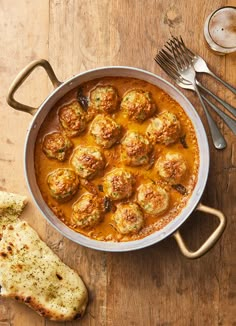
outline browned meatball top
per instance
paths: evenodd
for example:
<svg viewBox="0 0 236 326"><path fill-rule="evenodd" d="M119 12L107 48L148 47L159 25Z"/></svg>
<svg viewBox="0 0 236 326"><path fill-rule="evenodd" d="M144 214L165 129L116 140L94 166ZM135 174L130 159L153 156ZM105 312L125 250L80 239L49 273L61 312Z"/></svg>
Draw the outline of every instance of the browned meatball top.
<svg viewBox="0 0 236 326"><path fill-rule="evenodd" d="M43 142L42 148L44 153L45 153L48 158L56 159L60 161L64 161L68 156L70 153L73 146L73 145L69 138L59 132L54 132L49 134L48 134L44 137Z"/></svg>
<svg viewBox="0 0 236 326"><path fill-rule="evenodd" d="M156 106L154 102L151 97L150 93L143 90L131 90L126 93L123 98L121 104L121 108L125 111L128 116L129 119L136 121L140 123L149 118L154 114L156 110Z"/></svg>
<svg viewBox="0 0 236 326"><path fill-rule="evenodd" d="M74 150L72 157L71 158L71 163L74 169L79 176L83 178L88 178L90 179L94 177L98 172L104 168L105 162L104 158L101 152L95 147L89 146L91 147L79 146Z"/></svg>
<svg viewBox="0 0 236 326"><path fill-rule="evenodd" d="M59 119L61 124L68 136L73 137L78 135L85 130L87 122L86 115L86 114L81 106L77 101L73 101L73 102L63 107L59 110Z"/></svg>
<svg viewBox="0 0 236 326"><path fill-rule="evenodd" d="M95 112L106 113L111 113L117 110L120 100L117 92L115 88L111 86L107 85L109 86L98 86L90 92L90 97L89 110L91 110Z"/></svg>
<svg viewBox="0 0 236 326"><path fill-rule="evenodd" d="M90 132L94 137L97 144L105 148L109 148L116 143L119 138L120 138L121 132L121 126L114 121L114 120L107 116L98 114L96 117L93 121L90 128Z"/></svg>

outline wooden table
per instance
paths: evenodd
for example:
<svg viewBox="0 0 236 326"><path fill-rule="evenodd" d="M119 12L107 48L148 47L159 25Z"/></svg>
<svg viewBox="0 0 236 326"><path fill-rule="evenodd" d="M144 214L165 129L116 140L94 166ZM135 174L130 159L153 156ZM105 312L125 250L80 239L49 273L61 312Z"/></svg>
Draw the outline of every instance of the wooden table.
<svg viewBox="0 0 236 326"><path fill-rule="evenodd" d="M79 72L96 67L110 65L123 65L139 67L155 73L169 80L153 60L156 50L161 48L171 33L182 35L188 46L204 57L216 73L232 84L236 84L235 72L236 55L218 56L209 51L204 42L203 33L203 24L209 13L221 6L235 4L235 1L213 0L166 1L150 0L43 0L39 1L17 0L0 0L0 39L1 43L0 60L1 85L0 106L0 190L4 190L28 195L29 203L22 217L25 218L62 260L81 274L89 289L90 302L84 320L65 324L67 325L146 326L192 326L235 325L235 284L232 279L235 268L235 247L236 187L236 138L217 116L213 115L229 143L225 151L215 151L210 141L211 153L211 168L203 202L224 212L228 220L228 225L222 238L206 256L194 261L189 261L181 255L175 241L171 238L146 249L128 253L103 253L82 247L66 239L51 227L38 212L29 195L24 177L23 164L23 151L26 132L32 117L28 114L15 111L8 106L5 99L10 84L20 70L31 61L40 58L48 59L62 81ZM20 326L58 325L45 320L23 305L7 299L0 299L0 326L14 325ZM214 219L201 214L194 214L181 230L192 249L198 247L217 225ZM51 86L43 70L39 70L26 83L17 96L23 103L37 105L50 93ZM236 102L234 96L211 78L207 77L203 80L209 88L235 106ZM184 90L184 93L196 107L206 125L199 102L194 94Z"/></svg>

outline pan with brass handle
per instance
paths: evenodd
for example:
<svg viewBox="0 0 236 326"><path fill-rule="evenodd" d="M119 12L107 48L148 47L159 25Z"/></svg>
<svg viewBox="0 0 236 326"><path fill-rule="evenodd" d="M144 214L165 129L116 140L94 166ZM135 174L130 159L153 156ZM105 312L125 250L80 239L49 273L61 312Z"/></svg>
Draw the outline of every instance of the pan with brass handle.
<svg viewBox="0 0 236 326"><path fill-rule="evenodd" d="M12 107L17 110L26 112L32 114L30 115L34 115L38 109L39 108L32 107L21 103L17 101L16 101L14 97L15 93L22 84L26 79L36 68L40 66L44 68L47 73L49 78L53 84L54 88L57 88L61 83L57 78L49 62L43 59L42 59L31 62L30 64L29 64L20 72L12 83L7 96L7 103Z"/></svg>
<svg viewBox="0 0 236 326"><path fill-rule="evenodd" d="M201 246L200 248L195 251L191 251L186 245L181 235L179 230L174 233L173 236L175 239L179 247L182 254L186 257L190 259L194 259L199 258L208 252L215 244L218 241L222 234L225 228L226 224L226 219L223 213L220 211L216 209L206 206L202 204L197 205L197 210L217 217L218 218L220 223L214 231L208 238Z"/></svg>
<svg viewBox="0 0 236 326"><path fill-rule="evenodd" d="M77 74L62 83L57 78L50 64L45 60L38 60L32 62L25 68L20 73L13 82L9 90L7 98L8 104L14 108L34 115L27 132L25 146L24 168L26 181L30 192L35 203L41 213L51 225L67 238L81 245L98 250L113 252L125 252L144 248L159 242L171 235L175 237L182 253L189 258L197 258L203 255L215 244L222 234L226 224L226 218L221 212L215 209L199 204L208 178L210 156L208 142L205 130L201 120L193 106L183 94L171 84L153 73L132 67L116 66L103 67L94 69ZM138 240L122 242L100 241L86 237L79 233L69 228L59 219L54 214L45 203L38 186L35 174L35 155L34 157L35 144L38 134L44 120L47 119L49 113L56 103L71 91L76 89L85 82L105 77L127 77L140 79L148 82L158 87L170 95L173 99L179 103L186 112L191 120L195 129L198 141L200 162L198 173L198 180L193 193L187 205L180 213L178 217L168 224L162 229ZM200 248L194 252L187 248L179 230L181 226L191 215L196 207L200 211L212 214L217 216L220 222L218 227ZM33 71L36 67L43 67L45 70L55 89L43 102L38 108L25 105L16 101L14 97L15 93L25 80Z"/></svg>

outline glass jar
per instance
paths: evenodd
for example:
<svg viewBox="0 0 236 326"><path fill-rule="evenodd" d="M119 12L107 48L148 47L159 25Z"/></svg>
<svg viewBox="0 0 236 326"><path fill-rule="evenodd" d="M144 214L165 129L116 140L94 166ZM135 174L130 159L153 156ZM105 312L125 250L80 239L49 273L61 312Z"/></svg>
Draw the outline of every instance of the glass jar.
<svg viewBox="0 0 236 326"><path fill-rule="evenodd" d="M208 16L205 22L204 29L204 34L206 41L211 49L217 53L217 54L224 55L228 53L236 52L236 7L228 6L224 7L218 9L212 13Z"/></svg>

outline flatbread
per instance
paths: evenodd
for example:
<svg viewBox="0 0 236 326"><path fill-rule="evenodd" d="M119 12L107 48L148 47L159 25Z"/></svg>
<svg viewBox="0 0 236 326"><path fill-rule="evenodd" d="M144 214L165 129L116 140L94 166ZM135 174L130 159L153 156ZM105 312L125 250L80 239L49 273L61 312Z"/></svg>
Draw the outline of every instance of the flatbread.
<svg viewBox="0 0 236 326"><path fill-rule="evenodd" d="M63 321L69 321L81 317L84 313L87 305L88 297L87 289L78 274L73 270L64 264L40 238L36 232L29 226L27 222L19 220L15 215L15 220L5 224L2 230L0 245L0 295L3 297L9 297L25 303L41 315L52 320ZM3 217L7 222L7 217L14 217L13 211L19 214L21 205L25 204L25 198L15 197L11 194L9 203L16 203L10 210L0 202L0 206L5 215L0 216L0 221ZM5 198L2 194L0 198Z"/></svg>
<svg viewBox="0 0 236 326"><path fill-rule="evenodd" d="M24 208L27 203L27 197L7 192L0 191L0 235L1 235L3 227L4 227L8 224L13 223L17 221Z"/></svg>

